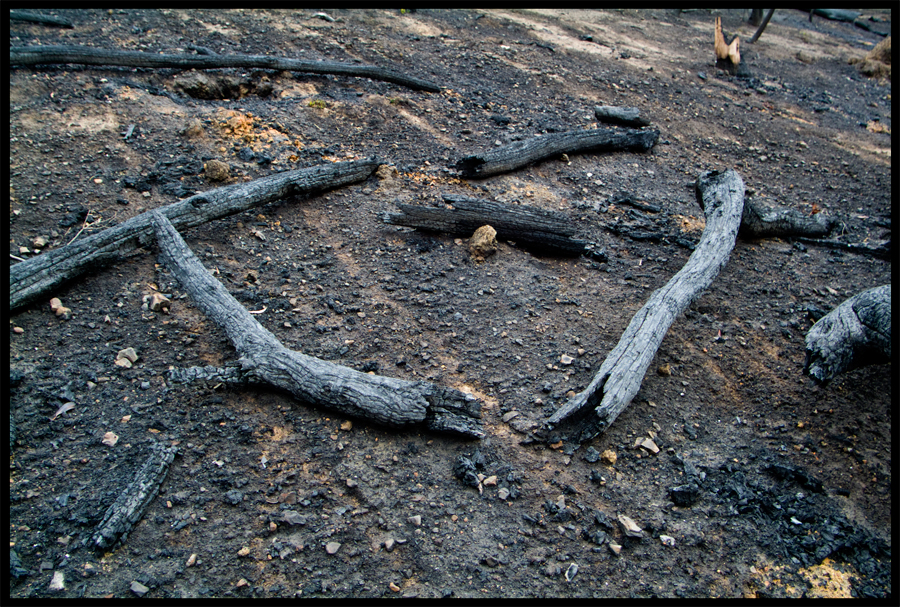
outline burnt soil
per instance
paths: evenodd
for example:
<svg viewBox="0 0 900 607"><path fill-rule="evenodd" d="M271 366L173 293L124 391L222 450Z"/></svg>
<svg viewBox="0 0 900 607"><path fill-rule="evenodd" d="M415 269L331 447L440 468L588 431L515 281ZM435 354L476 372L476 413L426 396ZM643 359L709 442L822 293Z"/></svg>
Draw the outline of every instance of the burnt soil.
<svg viewBox="0 0 900 607"><path fill-rule="evenodd" d="M196 192L220 186L202 167L214 158L228 165L232 182L330 161L376 156L388 167L366 181L321 195L289 199L184 233L193 250L258 320L293 349L359 369L460 388L481 398L486 437L479 441L373 427L263 389L167 383L168 367L230 363L236 356L223 331L193 306L150 248L97 270L10 317L10 418L16 425L10 453L10 597L123 597L370 597L891 596L891 366L881 364L849 372L820 388L802 374L805 333L819 315L855 293L890 281L891 262L786 239L739 240L718 279L669 330L635 400L604 434L584 445L547 445L531 440L530 431L587 384L634 314L685 262L704 227L693 186L700 171L735 168L745 181L750 199L768 205L829 214L839 222L831 238L850 243L881 243L891 230L891 84L863 77L847 59L864 56L881 37L853 25L780 9L755 46L746 11L332 11L333 23L305 11L72 11L73 30L12 22L11 45L64 43L171 53L196 45L222 53L269 54L392 66L445 87L436 95L368 79L247 70L209 70L205 76L175 70L58 66L13 69L10 73L10 254L31 257L41 236L47 250ZM399 202L437 205L446 192L562 211L578 225L579 236L605 249L609 259L552 257L502 240L496 254L476 264L459 238L385 225L381 216ZM651 153L573 154L484 180L461 180L451 166L463 156L537 134L596 126L592 108L601 104L638 107L662 133ZM81 545L159 440L179 449L160 491L125 541L103 553ZM714 15L721 14L726 33L739 34L750 78L732 78L713 65ZM460 455L494 483L472 488L453 475ZM154 289L172 297L168 315L141 308ZM663 210L651 214L614 201L622 191ZM114 364L118 351L132 346L140 357L130 370ZM54 295L73 311L70 320L55 317L48 304ZM626 537L618 516L633 518L644 537ZM65 589L51 591L53 573L62 572ZM872 26L890 29L890 13L885 11ZM659 454L633 445L653 437ZM108 431L119 436L113 447L100 442ZM615 451L614 466L596 456Z"/></svg>

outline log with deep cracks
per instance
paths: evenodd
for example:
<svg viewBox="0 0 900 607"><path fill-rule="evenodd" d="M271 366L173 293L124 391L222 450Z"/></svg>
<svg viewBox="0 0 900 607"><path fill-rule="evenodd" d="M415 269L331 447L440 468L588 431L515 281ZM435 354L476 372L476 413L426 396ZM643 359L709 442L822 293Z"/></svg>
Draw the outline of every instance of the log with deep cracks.
<svg viewBox="0 0 900 607"><path fill-rule="evenodd" d="M135 51L127 51L68 45L48 45L42 46L10 47L10 66L26 66L44 64L77 64L157 68L202 69L231 68L255 68L360 77L390 82L414 89L430 92L440 92L440 87L434 83L376 66L302 60L264 55L235 55L215 54L211 55L163 54Z"/></svg>
<svg viewBox="0 0 900 607"><path fill-rule="evenodd" d="M546 421L541 431L551 443L563 439L579 443L590 439L605 430L627 406L640 388L644 375L668 329L678 316L708 287L727 261L734 246L743 210L744 182L734 169L721 172L707 172L700 175L697 184L697 195L706 216L706 225L700 241L685 265L667 284L653 293L648 301L635 315L617 344L606 358L589 386L569 400Z"/></svg>
<svg viewBox="0 0 900 607"><path fill-rule="evenodd" d="M599 128L552 133L515 142L478 154L464 157L456 163L455 167L463 177L487 177L514 170L542 160L566 153L583 152L648 151L656 144L660 131L653 129Z"/></svg>
<svg viewBox="0 0 900 607"><path fill-rule="evenodd" d="M179 229L189 228L291 196L317 193L364 180L374 172L378 165L378 159L372 158L358 161L331 163L285 172L244 183L236 184L214 189L163 207L160 211ZM13 310L100 265L112 262L151 242L152 229L149 212L145 212L120 224L16 264L10 267L10 310Z"/></svg>
<svg viewBox="0 0 900 607"><path fill-rule="evenodd" d="M846 300L820 319L808 332L806 338L806 358L804 370L816 383L825 384L838 374L867 365L891 362L891 284L868 289Z"/></svg>
<svg viewBox="0 0 900 607"><path fill-rule="evenodd" d="M163 261L201 310L224 329L238 352L240 367L199 369L193 376L202 376L208 369L227 375L229 382L241 381L268 385L289 392L302 401L385 426L398 429L419 427L469 438L479 438L484 435L480 412L480 402L472 396L453 389L421 381L415 382L364 373L288 349L253 317L198 260L165 215L155 210L151 217ZM175 373L169 379L186 376Z"/></svg>

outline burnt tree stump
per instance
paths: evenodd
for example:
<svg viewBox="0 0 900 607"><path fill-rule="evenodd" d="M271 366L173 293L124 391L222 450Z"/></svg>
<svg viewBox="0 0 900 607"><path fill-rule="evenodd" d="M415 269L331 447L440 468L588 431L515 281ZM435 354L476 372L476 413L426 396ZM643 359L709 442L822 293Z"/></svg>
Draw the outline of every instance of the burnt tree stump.
<svg viewBox="0 0 900 607"><path fill-rule="evenodd" d="M653 293L647 303L636 313L617 344L609 354L587 388L570 399L546 421L541 431L548 434L549 442L555 442L563 438L579 443L590 439L606 429L627 406L640 388L644 375L671 324L711 283L727 261L734 246L742 214L744 194L744 181L733 169L722 172L707 172L700 175L697 184L697 197L706 217L706 225L700 241L685 265L668 283Z"/></svg>
<svg viewBox="0 0 900 607"><path fill-rule="evenodd" d="M838 374L863 366L891 362L891 284L870 289L847 299L813 325L806 337L806 359L803 371L819 384L826 384Z"/></svg>
<svg viewBox="0 0 900 607"><path fill-rule="evenodd" d="M252 181L218 188L187 198L159 209L179 229L189 228L294 195L312 194L364 180L374 172L379 162L373 158L359 161L332 163L281 173ZM145 212L120 224L14 265L10 267L10 311L15 309L37 298L60 285L83 274L89 270L115 261L151 242L153 230L150 220L150 212Z"/></svg>
<svg viewBox="0 0 900 607"><path fill-rule="evenodd" d="M201 378L209 374L227 379L229 383L265 384L287 391L306 403L337 411L342 414L392 428L424 427L430 430L470 438L479 438L484 435L480 413L480 403L472 396L448 387L442 387L423 381L415 382L364 373L288 349L255 319L198 260L165 215L155 210L151 216L163 261L201 310L225 330L240 356L237 366L221 368L205 367L170 376L171 379L190 377Z"/></svg>

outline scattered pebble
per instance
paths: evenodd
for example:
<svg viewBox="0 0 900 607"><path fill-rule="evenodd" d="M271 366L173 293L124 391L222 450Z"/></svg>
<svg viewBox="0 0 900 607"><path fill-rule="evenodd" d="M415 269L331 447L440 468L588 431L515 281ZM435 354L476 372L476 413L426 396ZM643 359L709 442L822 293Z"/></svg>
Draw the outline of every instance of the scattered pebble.
<svg viewBox="0 0 900 607"><path fill-rule="evenodd" d="M577 573L579 569L578 565L575 563L570 564L565 573L565 577L566 581L570 581L574 578Z"/></svg>
<svg viewBox="0 0 900 607"><path fill-rule="evenodd" d="M664 376L671 376L671 366L668 362L666 364L658 367L657 371L659 375Z"/></svg>
<svg viewBox="0 0 900 607"><path fill-rule="evenodd" d="M419 515L415 515L408 518L408 522L416 526L421 526L421 516Z"/></svg>
<svg viewBox="0 0 900 607"><path fill-rule="evenodd" d="M293 525L304 525L306 522L306 518L299 513L295 511L291 510L285 510L283 516L283 520L287 523Z"/></svg>
<svg viewBox="0 0 900 607"><path fill-rule="evenodd" d="M684 507L690 506L698 500L699 496L699 490L697 486L692 484L687 484L670 488L669 493L671 499L677 506Z"/></svg>
<svg viewBox="0 0 900 607"><path fill-rule="evenodd" d="M118 437L115 433L111 432L106 432L103 437L101 443L111 447L115 446L118 441Z"/></svg>
<svg viewBox="0 0 900 607"><path fill-rule="evenodd" d="M618 544L612 542L608 544L609 548L615 555L619 555L622 549L622 546Z"/></svg>
<svg viewBox="0 0 900 607"><path fill-rule="evenodd" d="M585 460L590 463L596 463L600 458L600 454L594 447L590 446L586 451L584 457Z"/></svg>
<svg viewBox="0 0 900 607"><path fill-rule="evenodd" d="M384 546L386 551L390 552L394 549L395 545L395 540L392 538L388 538L388 539L384 541Z"/></svg>
<svg viewBox="0 0 900 607"><path fill-rule="evenodd" d="M675 540L673 537L666 535L660 535L659 538L663 545L673 547L675 546Z"/></svg>
<svg viewBox="0 0 900 607"><path fill-rule="evenodd" d="M64 575L62 571L55 571L50 582L49 586L49 590L56 592L59 592L65 590L65 586Z"/></svg>
<svg viewBox="0 0 900 607"><path fill-rule="evenodd" d="M643 538L644 534L641 528L636 524L634 520L627 516L619 514L617 517L624 533L630 537Z"/></svg>
<svg viewBox="0 0 900 607"><path fill-rule="evenodd" d="M328 542L325 547L327 554L332 555L336 554L341 547L341 543L337 542Z"/></svg>
<svg viewBox="0 0 900 607"><path fill-rule="evenodd" d="M394 592L398 592L400 591L400 587L397 586L394 582L390 582L389 584L389 588Z"/></svg>
<svg viewBox="0 0 900 607"><path fill-rule="evenodd" d="M131 368L138 358L138 356L134 348L130 347L119 351L116 358L115 363L118 366L125 368Z"/></svg>
<svg viewBox="0 0 900 607"><path fill-rule="evenodd" d="M160 293L153 293L149 298L148 306L150 310L157 312L162 312L168 314L171 307L171 300L162 294Z"/></svg>
<svg viewBox="0 0 900 607"><path fill-rule="evenodd" d="M615 451L607 449L601 453L601 458L602 462L611 466L615 465L617 459L617 455Z"/></svg>
<svg viewBox="0 0 900 607"><path fill-rule="evenodd" d="M468 245L469 251L472 257L476 261L484 261L485 258L495 253L497 249L496 231L491 225L486 225L478 228L470 239Z"/></svg>
<svg viewBox="0 0 900 607"><path fill-rule="evenodd" d="M504 423L508 422L518 416L519 416L519 412L517 411L512 411L505 413L501 418L501 419Z"/></svg>
<svg viewBox="0 0 900 607"><path fill-rule="evenodd" d="M510 493L510 491L506 488L500 488L498 492L498 496L501 500L505 500L509 497Z"/></svg>
<svg viewBox="0 0 900 607"><path fill-rule="evenodd" d="M655 454L659 453L660 450L653 440L649 438L644 438L641 442L640 446Z"/></svg>
<svg viewBox="0 0 900 607"><path fill-rule="evenodd" d="M236 587L239 588L249 585L249 583L245 578L241 578L236 584Z"/></svg>
<svg viewBox="0 0 900 607"><path fill-rule="evenodd" d="M223 181L229 178L230 174L230 167L225 163L215 159L207 162L204 167L207 178L211 181Z"/></svg>
<svg viewBox="0 0 900 607"><path fill-rule="evenodd" d="M57 317L61 317L66 320L70 319L71 313L71 309L64 306L59 298L52 298L50 301L51 310L55 313Z"/></svg>
<svg viewBox="0 0 900 607"><path fill-rule="evenodd" d="M186 567L190 567L194 565L196 563L198 556L196 553L192 553L188 559L186 563Z"/></svg>
<svg viewBox="0 0 900 607"><path fill-rule="evenodd" d="M482 484L485 486L494 486L497 484L497 480L498 480L496 475L492 475L483 479Z"/></svg>
<svg viewBox="0 0 900 607"><path fill-rule="evenodd" d="M343 431L350 431L352 428L352 422L348 420L344 422L340 425L340 429Z"/></svg>
<svg viewBox="0 0 900 607"><path fill-rule="evenodd" d="M33 239L32 244L34 248L40 249L47 245L48 243L47 239L42 236L38 236Z"/></svg>
<svg viewBox="0 0 900 607"><path fill-rule="evenodd" d="M245 546L246 547L243 547L237 552L238 556L243 557L248 556L250 553L250 548Z"/></svg>
<svg viewBox="0 0 900 607"><path fill-rule="evenodd" d="M24 329L20 327L16 326L17 327L13 327L13 332L17 334L22 334L24 333Z"/></svg>
<svg viewBox="0 0 900 607"><path fill-rule="evenodd" d="M140 597L149 592L149 588L141 583L137 581L132 581L130 588L131 591Z"/></svg>
<svg viewBox="0 0 900 607"><path fill-rule="evenodd" d="M571 356L564 354L560 357L560 363L564 365L571 365L574 360L575 359Z"/></svg>

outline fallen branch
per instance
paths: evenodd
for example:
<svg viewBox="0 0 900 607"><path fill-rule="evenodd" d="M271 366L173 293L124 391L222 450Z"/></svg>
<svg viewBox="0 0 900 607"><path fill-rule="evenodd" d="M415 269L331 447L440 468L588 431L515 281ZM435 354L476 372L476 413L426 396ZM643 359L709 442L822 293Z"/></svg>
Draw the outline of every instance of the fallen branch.
<svg viewBox="0 0 900 607"><path fill-rule="evenodd" d="M685 265L666 285L654 292L648 301L635 315L619 341L604 361L589 386L566 403L545 422L544 431L550 433L549 440L555 443L563 433L567 439L580 443L593 437L606 429L627 406L639 389L645 373L671 324L710 284L727 261L735 242L743 207L744 183L736 171L702 173L697 182L697 196L706 217L706 225L700 241Z"/></svg>
<svg viewBox="0 0 900 607"><path fill-rule="evenodd" d="M10 20L31 22L46 25L71 29L75 26L69 21L55 16L33 13L25 11L9 10L9 16Z"/></svg>
<svg viewBox="0 0 900 607"><path fill-rule="evenodd" d="M863 366L891 362L891 284L866 290L846 300L818 321L808 332L806 338L806 357L804 372L818 383L826 383L838 374Z"/></svg>
<svg viewBox="0 0 900 607"><path fill-rule="evenodd" d="M266 384L287 391L309 404L338 411L342 414L394 428L424 427L430 430L478 439L484 435L480 414L480 404L474 397L451 388L438 386L425 381L415 382L364 373L288 349L253 317L198 260L166 217L154 210L152 220L163 261L202 311L225 330L240 356L238 365L221 369L220 377L231 383ZM191 374L201 378L209 368L200 368ZM186 374L175 374L169 378L183 378Z"/></svg>
<svg viewBox="0 0 900 607"><path fill-rule="evenodd" d="M222 187L196 195L159 209L180 229L189 228L294 195L317 193L366 179L378 167L378 161L374 158L358 161L326 164L277 174L249 182ZM110 263L152 241L152 229L149 212L134 217L122 223L57 249L51 250L10 267L10 310L14 310L65 282L77 277L102 263Z"/></svg>
<svg viewBox="0 0 900 607"><path fill-rule="evenodd" d="M149 457L138 471L133 479L106 512L102 520L88 541L92 547L100 549L109 548L119 540L124 542L133 526L138 522L149 504L157 494L159 488L165 478L169 466L174 458L176 451L176 447L167 447L161 443L154 443Z"/></svg>
<svg viewBox="0 0 900 607"><path fill-rule="evenodd" d="M514 170L538 161L566 153L592 151L603 152L626 151L637 151L646 152L654 146L659 136L659 130L646 130L598 128L600 129L579 130L547 134L508 144L483 153L464 157L456 163L455 168L465 177L486 177Z"/></svg>
<svg viewBox="0 0 900 607"><path fill-rule="evenodd" d="M360 77L390 82L418 90L440 93L440 87L430 82L376 66L329 62L308 61L263 55L230 55L216 54L210 55L164 54L64 45L10 47L10 66L27 66L43 64L77 64L157 68L200 69L231 68L257 68Z"/></svg>
<svg viewBox="0 0 900 607"><path fill-rule="evenodd" d="M399 203L400 213L385 213L383 220L387 223L446 233L457 236L471 236L475 230L484 225L489 225L497 231L497 237L536 247L540 249L572 255L584 254L589 243L572 238L575 233L574 225L562 214L525 205L507 205L493 201L444 194L443 199L454 206L451 208L426 207Z"/></svg>
<svg viewBox="0 0 900 607"><path fill-rule="evenodd" d="M749 42L751 44L755 43L759 38L765 29L770 20L774 13L775 9L769 9L769 11L757 30Z"/></svg>
<svg viewBox="0 0 900 607"><path fill-rule="evenodd" d="M772 209L755 202L745 201L739 236L743 238L754 238L796 236L807 236L811 237L828 235L835 221L821 213L812 215L804 214L792 209Z"/></svg>
<svg viewBox="0 0 900 607"><path fill-rule="evenodd" d="M650 125L650 120L640 116L639 108L631 107L597 106L595 109L595 117L601 122L609 123L638 128Z"/></svg>
<svg viewBox="0 0 900 607"><path fill-rule="evenodd" d="M868 255L882 259L891 260L892 244L890 239L874 246L866 243L847 243L839 241L801 237L796 237L794 240L801 242L832 249L854 253Z"/></svg>

